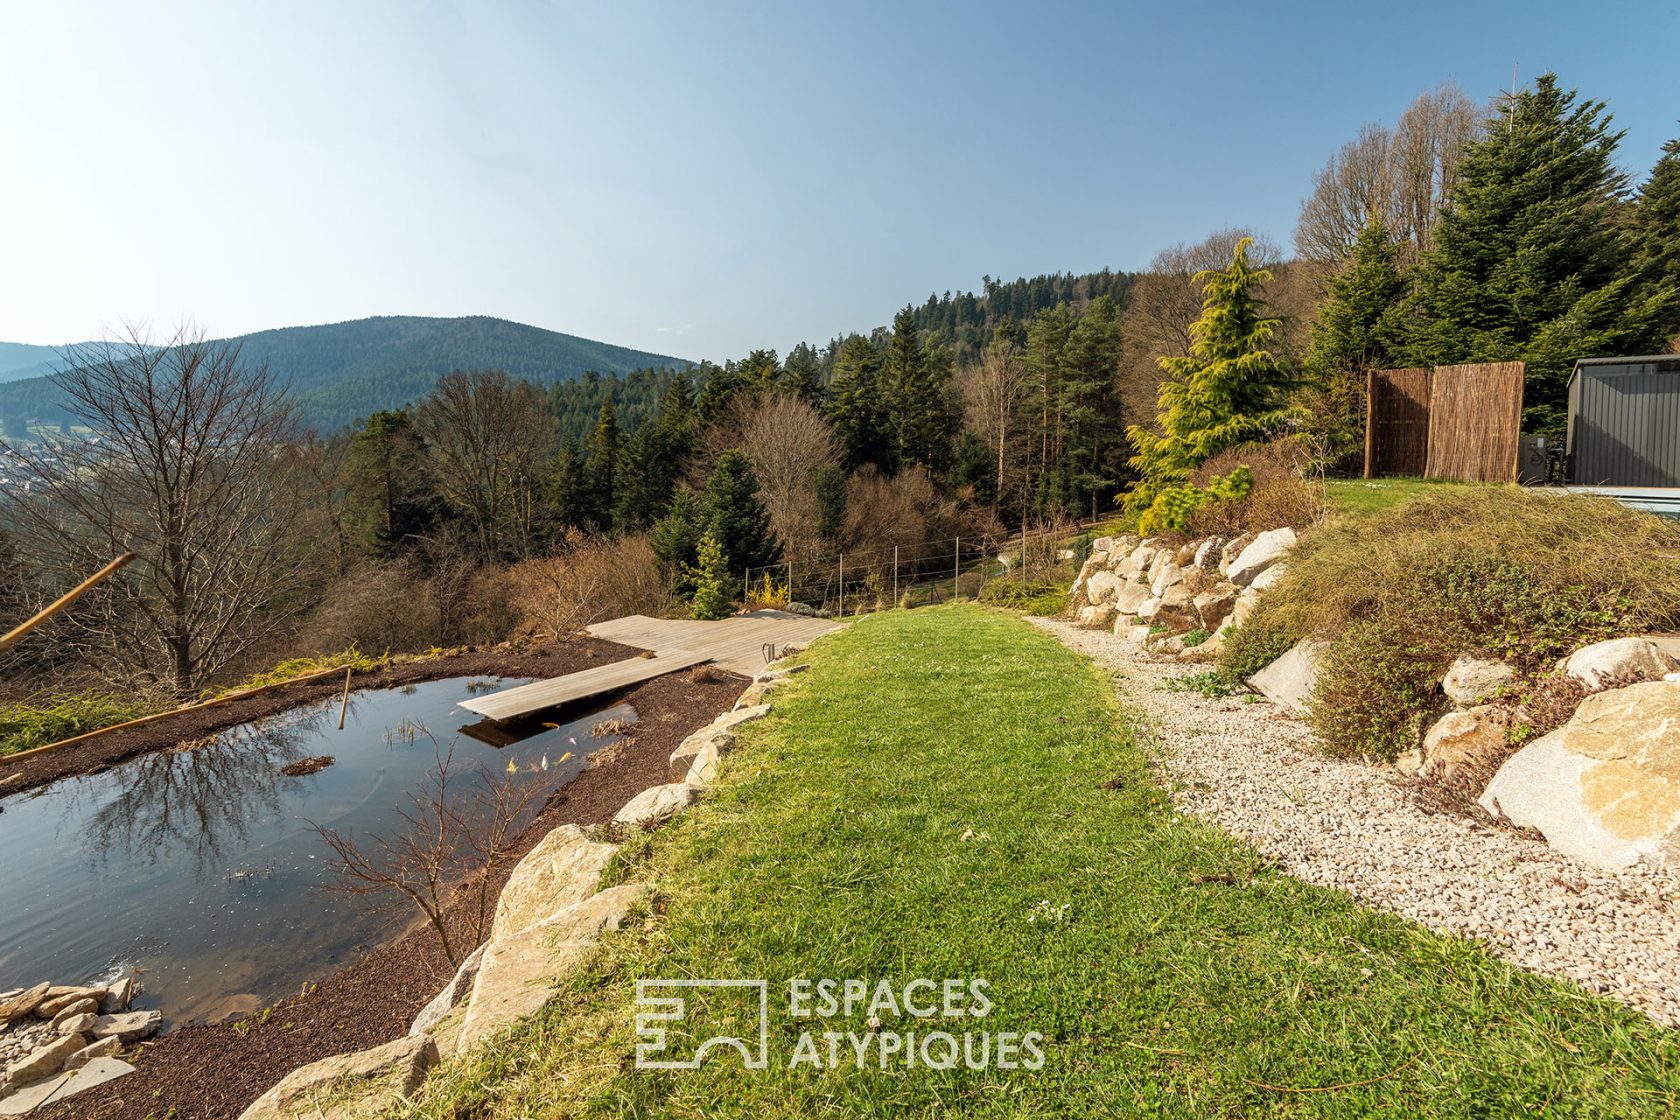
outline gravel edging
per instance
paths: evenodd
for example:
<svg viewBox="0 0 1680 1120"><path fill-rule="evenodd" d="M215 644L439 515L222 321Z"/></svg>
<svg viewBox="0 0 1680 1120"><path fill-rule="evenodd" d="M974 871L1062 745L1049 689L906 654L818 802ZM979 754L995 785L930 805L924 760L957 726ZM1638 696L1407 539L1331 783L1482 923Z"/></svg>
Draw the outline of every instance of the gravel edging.
<svg viewBox="0 0 1680 1120"><path fill-rule="evenodd" d="M1588 991L1621 1000L1668 1027L1680 1025L1680 874L1640 865L1614 874L1572 859L1538 841L1464 817L1420 808L1394 773L1316 752L1311 731L1295 716L1272 704L1159 689L1161 681L1206 668L1155 659L1125 638L1049 618L1030 621L1117 676L1117 693L1139 715L1146 749L1181 811L1214 821L1303 881L1344 891L1365 904L1403 916L1434 930L1481 941L1491 953L1521 968L1575 982Z"/></svg>

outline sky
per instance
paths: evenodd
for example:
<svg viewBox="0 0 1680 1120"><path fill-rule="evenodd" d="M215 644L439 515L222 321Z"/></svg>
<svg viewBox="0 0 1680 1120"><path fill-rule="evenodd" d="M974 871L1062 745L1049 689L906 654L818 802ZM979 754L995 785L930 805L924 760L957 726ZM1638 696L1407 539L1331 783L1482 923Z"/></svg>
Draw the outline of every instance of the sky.
<svg viewBox="0 0 1680 1120"><path fill-rule="evenodd" d="M59 345L129 324L195 322L216 336L382 314L492 315L683 358L719 360L872 327L932 292L979 289L982 278L1143 267L1160 248L1229 226L1252 226L1286 247L1313 173L1366 122L1393 123L1417 93L1454 80L1479 102L1547 70L1610 107L1627 134L1619 158L1637 181L1680 130L1680 0L1633 3L930 3L440 3L363 0L143 4L0 1L0 340Z"/></svg>

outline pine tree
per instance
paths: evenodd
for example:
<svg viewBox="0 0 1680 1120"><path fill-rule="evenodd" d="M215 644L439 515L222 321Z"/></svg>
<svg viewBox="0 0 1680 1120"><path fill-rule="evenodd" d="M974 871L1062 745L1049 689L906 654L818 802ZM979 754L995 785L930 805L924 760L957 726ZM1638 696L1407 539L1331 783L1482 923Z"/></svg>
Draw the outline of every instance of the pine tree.
<svg viewBox="0 0 1680 1120"><path fill-rule="evenodd" d="M923 340L912 308L906 307L896 315L881 375L886 418L895 465L917 464L942 472L948 463L950 448L950 409L948 399L951 364L949 352L935 335Z"/></svg>
<svg viewBox="0 0 1680 1120"><path fill-rule="evenodd" d="M705 530L706 513L700 498L691 490L681 490L673 496L668 511L649 531L649 540L660 563L671 591L680 598L687 600L694 593L692 574L698 562L698 550L700 539Z"/></svg>
<svg viewBox="0 0 1680 1120"><path fill-rule="evenodd" d="M551 543L559 543L567 529L581 528L586 513L583 489L585 484L583 460L579 453L576 439L568 432L562 439L561 446L550 466L549 472L543 486L544 525L545 535Z"/></svg>
<svg viewBox="0 0 1680 1120"><path fill-rule="evenodd" d="M1271 278L1270 272L1250 266L1247 255L1252 239L1239 240L1228 268L1201 272L1195 277L1203 292L1203 312L1192 328L1191 354L1159 360L1167 377L1158 390L1158 433L1133 424L1126 433L1136 452L1130 461L1142 477L1126 498L1129 510L1145 509L1162 489L1183 481L1205 460L1235 445L1265 438L1293 416L1281 399L1291 380L1282 362L1267 346L1278 330L1280 319L1265 317L1260 291Z"/></svg>
<svg viewBox="0 0 1680 1120"><path fill-rule="evenodd" d="M1118 431L1121 420L1114 382L1122 351L1121 314L1111 298L1105 295L1092 301L1069 332L1063 355L1063 371L1057 405L1062 431L1057 467L1065 513L1094 516L1100 495L1111 494L1118 481L1120 446L1109 434Z"/></svg>
<svg viewBox="0 0 1680 1120"><path fill-rule="evenodd" d="M363 547L374 556L385 558L398 554L406 545L429 531L442 516L442 503L426 461L426 445L406 408L372 413L353 438L349 458L349 483L346 496L346 519L354 535L361 538Z"/></svg>
<svg viewBox="0 0 1680 1120"><path fill-rule="evenodd" d="M695 590L689 606L694 619L715 620L727 617L732 613L734 580L725 550L715 534L709 530L701 536L697 550L697 560L688 577Z"/></svg>
<svg viewBox="0 0 1680 1120"><path fill-rule="evenodd" d="M701 386L695 406L697 418L703 423L709 423L721 417L724 410L742 387L741 378L732 364L721 368L710 362L702 362L696 373Z"/></svg>
<svg viewBox="0 0 1680 1120"><path fill-rule="evenodd" d="M1397 320L1408 289L1399 267L1400 246L1391 239L1386 226L1377 218L1358 235L1352 253L1331 280L1324 301L1319 305L1306 364L1308 377L1299 397L1316 464L1327 469L1348 467L1363 445L1365 384L1369 369L1394 367L1401 329Z"/></svg>
<svg viewBox="0 0 1680 1120"><path fill-rule="evenodd" d="M1644 283L1658 296L1666 310L1658 325L1658 335L1673 342L1680 331L1680 139L1665 144L1664 153L1641 188L1633 211L1630 234L1634 263Z"/></svg>
<svg viewBox="0 0 1680 1120"><path fill-rule="evenodd" d="M779 552L771 532L769 516L758 495L758 483L745 454L738 450L728 450L720 457L707 483L706 504L706 530L715 536L722 547L731 572L741 573L747 569L767 566L777 560Z"/></svg>
<svg viewBox="0 0 1680 1120"><path fill-rule="evenodd" d="M1628 184L1613 162L1620 137L1603 102L1580 101L1548 72L1530 89L1507 98L1503 113L1490 120L1483 136L1466 148L1458 182L1436 227L1433 246L1420 259L1405 317L1404 359L1414 366L1522 360L1526 363L1524 427L1542 434L1560 434L1566 418L1566 384L1574 359L1587 355L1647 352L1661 334L1661 299L1639 284L1617 216Z"/></svg>
<svg viewBox="0 0 1680 1120"><path fill-rule="evenodd" d="M581 523L593 530L603 532L611 530L615 496L615 479L620 448L620 435L612 400L609 396L602 404L597 424L589 439L580 504Z"/></svg>
<svg viewBox="0 0 1680 1120"><path fill-rule="evenodd" d="M815 353L807 343L800 343L791 350L784 362L777 386L783 391L815 404L821 397L820 366Z"/></svg>
<svg viewBox="0 0 1680 1120"><path fill-rule="evenodd" d="M842 444L847 470L855 470L868 463L888 471L895 464L885 428L878 355L874 346L862 336L852 335L844 341L837 352L828 403L828 415Z"/></svg>

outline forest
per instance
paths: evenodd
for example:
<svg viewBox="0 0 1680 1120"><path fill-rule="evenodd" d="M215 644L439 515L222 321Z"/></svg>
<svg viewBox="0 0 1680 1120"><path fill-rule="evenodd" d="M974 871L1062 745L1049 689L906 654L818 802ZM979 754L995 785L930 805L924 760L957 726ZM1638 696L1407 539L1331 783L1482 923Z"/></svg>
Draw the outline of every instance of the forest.
<svg viewBox="0 0 1680 1120"><path fill-rule="evenodd" d="M634 612L720 617L748 603L810 599L798 575L847 559L848 610L890 600L884 565L896 551L911 579L958 547L994 552L1024 530L1063 540L1104 515L1169 527L1245 465L1266 460L1318 477L1348 469L1362 443L1364 371L1374 366L1508 360L1528 362L1525 428L1556 435L1564 419L1566 378L1577 356L1665 351L1680 334L1680 140L1637 180L1621 169L1610 110L1547 76L1483 109L1451 85L1423 94L1390 125L1370 125L1334 154L1307 185L1291 253L1250 230L1228 229L1162 249L1141 272L1043 276L928 297L870 331L688 367L654 364L554 383L526 380L516 362L452 369L415 398L401 394L344 427L304 426L294 377L308 362L186 330L164 339L135 334L81 348L55 385L83 438L7 448L29 483L0 493L0 618L18 619L126 549L139 557L6 663L7 700L37 704L94 691L155 704L202 694L293 655L392 651L563 637L596 620Z"/></svg>

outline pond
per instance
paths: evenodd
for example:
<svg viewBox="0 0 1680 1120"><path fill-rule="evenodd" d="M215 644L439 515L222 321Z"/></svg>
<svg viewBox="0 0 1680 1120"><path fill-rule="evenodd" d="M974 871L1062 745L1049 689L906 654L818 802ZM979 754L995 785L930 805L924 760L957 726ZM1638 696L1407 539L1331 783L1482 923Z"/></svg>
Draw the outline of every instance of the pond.
<svg viewBox="0 0 1680 1120"><path fill-rule="evenodd" d="M615 738L591 733L601 721L637 718L629 704L599 710L564 724L534 723L520 730L477 724L456 702L487 690L527 683L517 679L453 678L352 694L342 732L337 697L219 733L186 748L144 755L98 774L66 778L40 789L0 799L0 850L7 866L0 887L0 990L39 982L76 983L138 968L146 993L137 1006L158 1008L167 1025L252 1011L289 995L360 955L413 913L381 907L372 899L322 889L338 881L336 859L314 825L364 837L400 835L412 795L433 787L440 757L448 758L452 802L484 787L487 773L532 794L529 813L583 769L589 755ZM333 764L302 776L285 776L281 768L317 756L333 756Z"/></svg>

